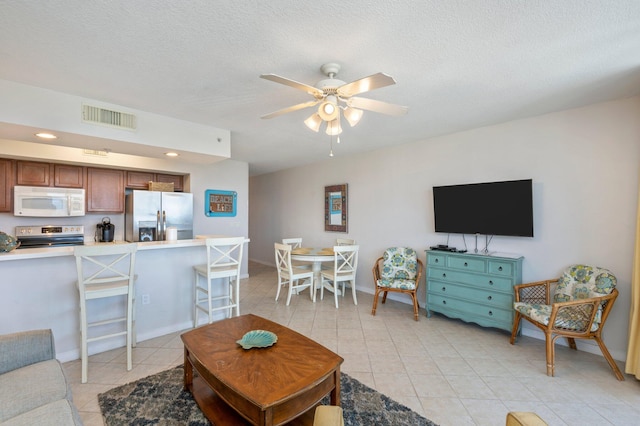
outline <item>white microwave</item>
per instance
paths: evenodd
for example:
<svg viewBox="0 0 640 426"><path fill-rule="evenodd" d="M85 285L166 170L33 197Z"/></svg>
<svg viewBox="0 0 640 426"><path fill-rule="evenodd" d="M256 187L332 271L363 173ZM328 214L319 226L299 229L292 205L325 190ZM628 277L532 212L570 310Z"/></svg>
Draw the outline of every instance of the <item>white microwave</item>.
<svg viewBox="0 0 640 426"><path fill-rule="evenodd" d="M38 187L18 186L14 186L14 215L26 217L54 217L85 216L85 189L72 188Z"/></svg>

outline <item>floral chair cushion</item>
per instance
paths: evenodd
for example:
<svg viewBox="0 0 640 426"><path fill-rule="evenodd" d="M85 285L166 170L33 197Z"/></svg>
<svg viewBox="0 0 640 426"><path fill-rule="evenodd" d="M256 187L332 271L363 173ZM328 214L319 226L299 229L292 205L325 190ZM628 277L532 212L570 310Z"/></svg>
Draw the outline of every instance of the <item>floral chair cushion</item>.
<svg viewBox="0 0 640 426"><path fill-rule="evenodd" d="M383 262L381 274L381 279L378 280L376 284L381 287L409 290L413 290L416 288L417 264L417 254L413 249L402 247L394 247L386 250L383 256Z"/></svg>
<svg viewBox="0 0 640 426"><path fill-rule="evenodd" d="M583 331L587 327L590 316L583 311L571 308L567 308L559 311L556 317L555 327L567 330ZM524 316L528 317L539 323L540 323L548 326L552 309L551 305L525 303L521 302L516 302L513 307ZM590 331L594 332L599 328L600 318L600 312L598 312Z"/></svg>
<svg viewBox="0 0 640 426"><path fill-rule="evenodd" d="M567 269L559 280L553 298L553 302L563 302L590 298L610 294L616 286L617 282L616 278L609 270L602 268L583 265L574 265Z"/></svg>
<svg viewBox="0 0 640 426"><path fill-rule="evenodd" d="M617 284L616 277L607 269L582 265L575 265L568 268L559 280L552 298L552 302L564 302L602 296L611 293ZM586 312L576 307L561 309L556 317L555 327L573 330L584 330L588 323L591 312ZM551 305L516 302L513 307L523 315L548 326L551 312ZM591 328L592 332L597 330L601 321L601 314L602 308L600 305Z"/></svg>

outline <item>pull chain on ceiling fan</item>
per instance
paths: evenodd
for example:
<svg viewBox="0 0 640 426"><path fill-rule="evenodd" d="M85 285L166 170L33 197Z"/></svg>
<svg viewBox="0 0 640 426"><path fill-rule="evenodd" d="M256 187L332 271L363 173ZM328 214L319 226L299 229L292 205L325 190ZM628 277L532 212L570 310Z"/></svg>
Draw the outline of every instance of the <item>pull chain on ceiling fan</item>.
<svg viewBox="0 0 640 426"><path fill-rule="evenodd" d="M309 129L318 132L322 124L326 122L326 134L336 136L343 132L340 120L342 114L352 128L358 123L363 115L363 110L371 111L393 116L399 116L407 113L407 107L355 96L376 89L395 84L395 80L387 74L379 73L348 83L335 78L340 69L340 65L335 63L322 64L321 70L328 78L317 83L315 87L273 74L266 74L260 75L261 78L302 90L313 96L315 100L298 104L264 115L260 118L266 119L273 118L287 113L314 106L319 105L315 113L308 117L304 122Z"/></svg>

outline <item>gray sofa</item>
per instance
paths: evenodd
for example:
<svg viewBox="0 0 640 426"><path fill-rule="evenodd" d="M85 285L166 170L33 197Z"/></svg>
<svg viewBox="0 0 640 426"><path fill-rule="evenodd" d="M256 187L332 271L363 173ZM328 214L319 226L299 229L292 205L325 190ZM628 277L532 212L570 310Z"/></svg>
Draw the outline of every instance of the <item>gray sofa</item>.
<svg viewBox="0 0 640 426"><path fill-rule="evenodd" d="M55 356L54 338L51 330L35 330L0 336L0 426L29 425L82 425L78 412L72 401L70 384L65 375L62 366Z"/></svg>

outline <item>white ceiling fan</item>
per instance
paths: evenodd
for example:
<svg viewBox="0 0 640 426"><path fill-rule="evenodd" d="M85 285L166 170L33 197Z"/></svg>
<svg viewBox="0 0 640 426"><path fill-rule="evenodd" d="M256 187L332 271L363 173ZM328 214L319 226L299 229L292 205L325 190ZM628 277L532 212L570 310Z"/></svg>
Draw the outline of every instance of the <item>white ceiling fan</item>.
<svg viewBox="0 0 640 426"><path fill-rule="evenodd" d="M322 64L321 70L328 78L318 82L315 87L273 74L264 74L259 77L302 90L313 96L314 100L291 106L262 116L264 120L320 104L316 112L304 121L311 130L318 132L322 123L327 122L326 134L337 135L342 132L340 121L341 109L345 118L352 127L358 123L363 114L363 110L371 111L393 116L399 116L407 113L407 107L355 96L376 89L395 84L395 80L387 74L379 73L348 83L335 78L340 69L340 65L335 63Z"/></svg>

